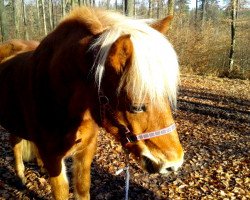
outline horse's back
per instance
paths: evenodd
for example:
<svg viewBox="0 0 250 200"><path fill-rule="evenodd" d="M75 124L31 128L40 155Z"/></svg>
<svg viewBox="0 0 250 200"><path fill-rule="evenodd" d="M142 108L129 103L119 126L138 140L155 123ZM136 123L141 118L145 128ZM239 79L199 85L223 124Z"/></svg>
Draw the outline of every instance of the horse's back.
<svg viewBox="0 0 250 200"><path fill-rule="evenodd" d="M0 45L0 64L3 60L4 61L10 57L11 57L20 53L33 50L39 45L39 42L31 40L29 41L14 39L12 39Z"/></svg>

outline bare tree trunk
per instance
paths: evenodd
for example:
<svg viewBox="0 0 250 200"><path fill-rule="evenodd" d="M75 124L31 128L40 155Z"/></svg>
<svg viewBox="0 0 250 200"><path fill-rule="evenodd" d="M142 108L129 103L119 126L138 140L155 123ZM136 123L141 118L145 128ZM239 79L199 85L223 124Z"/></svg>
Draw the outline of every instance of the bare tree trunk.
<svg viewBox="0 0 250 200"><path fill-rule="evenodd" d="M49 20L50 30L53 30L54 28L54 23L53 20L54 22L53 15L53 7L52 9L53 5L51 4L53 4L52 0L48 0L48 4L49 16Z"/></svg>
<svg viewBox="0 0 250 200"><path fill-rule="evenodd" d="M107 9L110 9L110 0L107 0Z"/></svg>
<svg viewBox="0 0 250 200"><path fill-rule="evenodd" d="M206 0L202 0L202 6L201 19L201 23L202 27L205 21L206 7L206 2L207 4Z"/></svg>
<svg viewBox="0 0 250 200"><path fill-rule="evenodd" d="M153 5L153 0L149 0L148 4L149 2L148 7L149 5L148 10L148 18L152 18L153 16L153 7L152 9Z"/></svg>
<svg viewBox="0 0 250 200"><path fill-rule="evenodd" d="M238 18L239 11L240 5L240 0L236 0L236 21Z"/></svg>
<svg viewBox="0 0 250 200"><path fill-rule="evenodd" d="M134 6L132 5L134 5L133 0L125 0L125 6L124 4L125 13L126 15L131 17L131 15L132 17L134 12L133 11Z"/></svg>
<svg viewBox="0 0 250 200"><path fill-rule="evenodd" d="M163 1L162 0L158 0L157 3L157 17L158 19L162 17L162 13L163 11L162 12L163 6Z"/></svg>
<svg viewBox="0 0 250 200"><path fill-rule="evenodd" d="M5 34L5 24L3 19L4 9L4 1L0 1L0 22L1 36L1 42L2 42L6 39Z"/></svg>
<svg viewBox="0 0 250 200"><path fill-rule="evenodd" d="M70 7L71 11L75 6L75 4L74 0L70 0L70 5L71 9Z"/></svg>
<svg viewBox="0 0 250 200"><path fill-rule="evenodd" d="M82 1L83 5L87 6L88 5L88 1L86 0L82 0L83 2Z"/></svg>
<svg viewBox="0 0 250 200"><path fill-rule="evenodd" d="M17 1L16 0L12 0L13 8L13 20L15 31L15 36L13 37L19 38L19 28L17 16L18 15L17 12L18 14L17 9Z"/></svg>
<svg viewBox="0 0 250 200"><path fill-rule="evenodd" d="M65 11L66 5L65 0L61 0L61 7L62 19L65 15Z"/></svg>
<svg viewBox="0 0 250 200"><path fill-rule="evenodd" d="M115 0L115 9L118 10L118 0Z"/></svg>
<svg viewBox="0 0 250 200"><path fill-rule="evenodd" d="M198 0L196 0L195 14L195 22L197 26L198 18Z"/></svg>
<svg viewBox="0 0 250 200"><path fill-rule="evenodd" d="M229 73L233 70L234 64L234 56L236 41L236 19L237 11L236 13L237 9L237 0L231 0L231 44L229 56Z"/></svg>
<svg viewBox="0 0 250 200"><path fill-rule="evenodd" d="M44 0L41 0L42 6L43 21L44 34L47 35L47 29L46 20L45 9Z"/></svg>
<svg viewBox="0 0 250 200"><path fill-rule="evenodd" d="M80 6L85 5L85 4L84 0L78 0L78 5Z"/></svg>
<svg viewBox="0 0 250 200"><path fill-rule="evenodd" d="M39 0L36 0L36 6L37 18L36 22L38 24L36 24L39 37L40 35L40 27L41 29L40 22L41 18L40 17L40 7Z"/></svg>
<svg viewBox="0 0 250 200"><path fill-rule="evenodd" d="M25 4L24 0L22 0L22 4L23 16L24 30L25 35L24 36L25 40L29 40L29 36L27 28L27 16L26 11Z"/></svg>
<svg viewBox="0 0 250 200"><path fill-rule="evenodd" d="M175 1L173 0L168 0L168 15L174 15L174 7Z"/></svg>
<svg viewBox="0 0 250 200"><path fill-rule="evenodd" d="M53 30L55 27L57 22L57 18L55 16L55 7L53 1L54 0L51 0L51 10L52 16L52 20Z"/></svg>
<svg viewBox="0 0 250 200"><path fill-rule="evenodd" d="M133 9L133 16L136 16L137 15L136 10L136 2L137 4L136 0L134 0Z"/></svg>

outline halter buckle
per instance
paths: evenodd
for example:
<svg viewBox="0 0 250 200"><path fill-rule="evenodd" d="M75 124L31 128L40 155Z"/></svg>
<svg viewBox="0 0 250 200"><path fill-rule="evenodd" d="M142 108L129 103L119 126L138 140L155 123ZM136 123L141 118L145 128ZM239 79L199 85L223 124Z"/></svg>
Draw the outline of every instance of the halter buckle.
<svg viewBox="0 0 250 200"><path fill-rule="evenodd" d="M137 137L135 135L129 134L131 135L126 135L127 144L128 143L135 143L137 141Z"/></svg>
<svg viewBox="0 0 250 200"><path fill-rule="evenodd" d="M126 127L125 128L125 132L124 133L128 144L129 143L134 143L138 140L137 139L136 135L132 134L130 130Z"/></svg>

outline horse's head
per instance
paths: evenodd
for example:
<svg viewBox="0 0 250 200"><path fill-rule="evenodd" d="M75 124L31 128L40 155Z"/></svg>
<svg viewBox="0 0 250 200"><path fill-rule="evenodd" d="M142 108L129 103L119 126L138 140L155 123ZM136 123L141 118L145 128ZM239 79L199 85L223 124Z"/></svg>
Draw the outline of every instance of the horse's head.
<svg viewBox="0 0 250 200"><path fill-rule="evenodd" d="M114 135L122 144L127 149L139 158L144 168L150 172L168 173L170 171L175 171L180 167L183 162L183 150L178 137L171 111L171 106L175 105L178 80L178 63L176 54L171 45L167 40L162 33L168 29L169 21L172 17L168 17L150 26L140 22L128 20L124 22L117 23L103 32L99 37L93 47L100 48L96 61L97 66L96 75L96 80L99 84L99 97L100 101L103 125L106 130Z"/></svg>

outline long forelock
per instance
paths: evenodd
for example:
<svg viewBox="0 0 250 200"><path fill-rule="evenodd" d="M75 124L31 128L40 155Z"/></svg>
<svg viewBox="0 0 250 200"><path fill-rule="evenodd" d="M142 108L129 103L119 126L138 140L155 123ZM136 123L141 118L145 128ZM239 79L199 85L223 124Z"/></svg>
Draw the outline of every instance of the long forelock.
<svg viewBox="0 0 250 200"><path fill-rule="evenodd" d="M116 19L114 24L106 29L99 37L92 46L91 48L99 47L99 51L96 58L93 68L95 70L95 77L99 90L101 89L102 79L103 75L105 72L105 62L112 44L121 36L125 34L130 34L134 50L133 55L133 62L131 67L122 76L120 83L117 87L117 94L124 88L130 96L133 102L143 102L146 98L150 100L150 102L160 108L164 108L167 98L174 107L176 104L177 87L179 80L179 73L177 57L173 48L166 38L160 33L156 31L141 21L134 20L121 17L119 20Z"/></svg>

